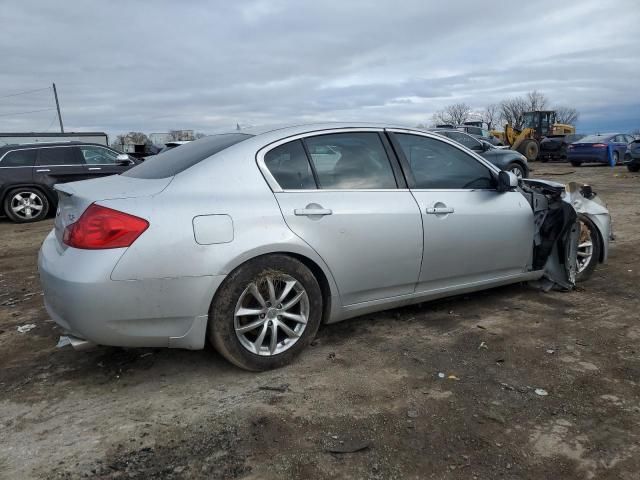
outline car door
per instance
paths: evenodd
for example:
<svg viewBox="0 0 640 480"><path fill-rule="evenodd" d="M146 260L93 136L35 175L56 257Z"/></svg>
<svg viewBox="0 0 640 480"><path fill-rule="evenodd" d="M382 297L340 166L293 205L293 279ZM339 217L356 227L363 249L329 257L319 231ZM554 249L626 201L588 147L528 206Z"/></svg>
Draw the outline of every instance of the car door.
<svg viewBox="0 0 640 480"><path fill-rule="evenodd" d="M266 169L287 226L320 255L329 267L338 287L343 306L413 293L418 278L422 253L422 229L419 209L413 197L407 188L398 165L382 131L368 130L362 131L331 131L288 141L258 156L261 168Z"/></svg>
<svg viewBox="0 0 640 480"><path fill-rule="evenodd" d="M117 158L118 153L104 147L93 145L82 145L78 147L85 163L87 172L89 178L119 174L131 168L132 164L128 164L119 163Z"/></svg>
<svg viewBox="0 0 640 480"><path fill-rule="evenodd" d="M79 150L73 146L54 146L39 148L33 178L35 182L51 187L55 184L60 183L64 183L81 180L88 178L84 163Z"/></svg>
<svg viewBox="0 0 640 480"><path fill-rule="evenodd" d="M619 162L622 162L626 153L628 144L627 137L626 135L620 134L615 137L615 149L618 153Z"/></svg>
<svg viewBox="0 0 640 480"><path fill-rule="evenodd" d="M33 170L37 155L37 150L32 148L22 149L10 150L0 157L0 189L6 187L7 189L14 185L18 185L31 184L33 180Z"/></svg>
<svg viewBox="0 0 640 480"><path fill-rule="evenodd" d="M532 210L523 195L516 191L502 193L497 191L495 174L487 164L447 140L428 135L393 130L390 135L407 174L410 188L421 210L424 235L423 259L417 291L422 292L443 289L450 289L475 283L520 274L526 271L531 262L533 248L534 226Z"/></svg>

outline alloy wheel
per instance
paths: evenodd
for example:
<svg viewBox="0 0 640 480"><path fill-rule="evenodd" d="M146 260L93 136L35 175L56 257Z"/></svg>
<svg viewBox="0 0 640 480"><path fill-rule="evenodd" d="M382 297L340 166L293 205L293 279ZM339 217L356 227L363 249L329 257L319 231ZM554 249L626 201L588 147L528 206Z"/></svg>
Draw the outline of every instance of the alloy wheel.
<svg viewBox="0 0 640 480"><path fill-rule="evenodd" d="M31 191L17 192L11 199L10 203L10 207L13 213L18 217L27 220L29 220L40 215L44 207L43 199L36 193Z"/></svg>
<svg viewBox="0 0 640 480"><path fill-rule="evenodd" d="M593 254L593 242L591 236L591 229L584 222L580 222L581 228L577 253L577 272L580 273L586 269L592 260Z"/></svg>
<svg viewBox="0 0 640 480"><path fill-rule="evenodd" d="M307 293L301 283L291 276L281 273L268 273L250 283L241 294L236 305L234 315L234 327L237 338L245 349L254 354L264 356L271 356L279 354L291 348L301 337L306 327L309 316L309 299Z"/></svg>

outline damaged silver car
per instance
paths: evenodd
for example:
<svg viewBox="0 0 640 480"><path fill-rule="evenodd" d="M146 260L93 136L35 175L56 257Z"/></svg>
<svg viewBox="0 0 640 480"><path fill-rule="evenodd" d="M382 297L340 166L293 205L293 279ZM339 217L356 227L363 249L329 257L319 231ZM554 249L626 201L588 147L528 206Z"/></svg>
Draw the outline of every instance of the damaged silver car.
<svg viewBox="0 0 640 480"><path fill-rule="evenodd" d="M518 282L535 281L543 288L570 288L607 258L610 223L609 213L589 187L515 178L456 142L436 134L415 129L371 124L325 124L243 131L206 137L153 157L122 175L57 186L60 201L54 227L40 250L39 267L47 310L75 347L93 344L139 347L203 348L208 339L225 358L244 369L263 370L284 365L312 341L320 325L398 306Z"/></svg>

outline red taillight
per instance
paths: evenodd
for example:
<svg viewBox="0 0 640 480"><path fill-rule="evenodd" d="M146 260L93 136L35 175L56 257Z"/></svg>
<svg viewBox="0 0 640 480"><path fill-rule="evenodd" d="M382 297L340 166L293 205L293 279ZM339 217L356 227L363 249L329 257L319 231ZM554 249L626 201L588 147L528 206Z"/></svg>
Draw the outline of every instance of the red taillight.
<svg viewBox="0 0 640 480"><path fill-rule="evenodd" d="M80 249L104 249L129 247L148 227L149 223L144 219L102 206L91 204L76 222L67 226L64 231L63 240L66 245Z"/></svg>
<svg viewBox="0 0 640 480"><path fill-rule="evenodd" d="M607 144L599 143L595 144L593 144L592 147L595 148L606 148L607 146Z"/></svg>

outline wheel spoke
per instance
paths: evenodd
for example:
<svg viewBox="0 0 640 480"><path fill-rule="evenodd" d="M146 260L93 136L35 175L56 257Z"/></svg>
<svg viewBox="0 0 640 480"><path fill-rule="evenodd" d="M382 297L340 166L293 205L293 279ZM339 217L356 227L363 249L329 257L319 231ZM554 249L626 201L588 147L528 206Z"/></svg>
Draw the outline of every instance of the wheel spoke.
<svg viewBox="0 0 640 480"><path fill-rule="evenodd" d="M34 194L36 193L31 193L29 196L29 198L32 200L34 200L38 197Z"/></svg>
<svg viewBox="0 0 640 480"><path fill-rule="evenodd" d="M31 207L31 209L38 211L42 210L42 205L32 204Z"/></svg>
<svg viewBox="0 0 640 480"><path fill-rule="evenodd" d="M305 316L298 314L294 314L287 312L281 312L280 315L281 316L287 319L292 320L298 323L305 324L307 323L307 319Z"/></svg>
<svg viewBox="0 0 640 480"><path fill-rule="evenodd" d="M593 245L591 241L587 241L587 242L582 243L578 245L578 248L583 248L592 247Z"/></svg>
<svg viewBox="0 0 640 480"><path fill-rule="evenodd" d="M277 301L277 303L282 303L284 300L289 294L296 284L297 282L293 280L291 281L286 281L285 286Z"/></svg>
<svg viewBox="0 0 640 480"><path fill-rule="evenodd" d="M271 303L271 305L275 305L277 301L275 291L275 289L272 278L269 276L267 276L266 279L269 295L269 300Z"/></svg>
<svg viewBox="0 0 640 480"><path fill-rule="evenodd" d="M251 283L249 287L249 291L259 303L263 308L266 308L266 303L263 297L259 291L256 284L255 283Z"/></svg>
<svg viewBox="0 0 640 480"><path fill-rule="evenodd" d="M26 205L21 204L20 205L12 207L12 210L17 213L18 212L24 210L25 206Z"/></svg>
<svg viewBox="0 0 640 480"><path fill-rule="evenodd" d="M580 257L588 258L589 257L592 255L590 252L584 252L578 251L577 254Z"/></svg>
<svg viewBox="0 0 640 480"><path fill-rule="evenodd" d="M253 342L254 350L255 348L255 353L260 353L260 347L261 347L268 329L268 323L264 322L262 330L255 342Z"/></svg>
<svg viewBox="0 0 640 480"><path fill-rule="evenodd" d="M279 327L291 338L295 338L299 336L300 335L287 326L284 322L279 322Z"/></svg>
<svg viewBox="0 0 640 480"><path fill-rule="evenodd" d="M251 316L258 315L264 313L265 313L265 309L255 309L243 307L239 308L235 314L237 316Z"/></svg>
<svg viewBox="0 0 640 480"><path fill-rule="evenodd" d="M278 327L276 322L271 322L271 330L270 343L269 350L270 354L274 354L276 350L277 346L277 333Z"/></svg>
<svg viewBox="0 0 640 480"><path fill-rule="evenodd" d="M283 305L282 310L284 311L288 310L299 302L302 297L305 293L305 292L306 291L302 290L293 297L290 301Z"/></svg>
<svg viewBox="0 0 640 480"><path fill-rule="evenodd" d="M25 210L25 217L30 218L32 217L31 207L26 207Z"/></svg>
<svg viewBox="0 0 640 480"><path fill-rule="evenodd" d="M236 328L236 332L243 334L251 331L254 330L265 323L265 319L260 319L246 325Z"/></svg>

